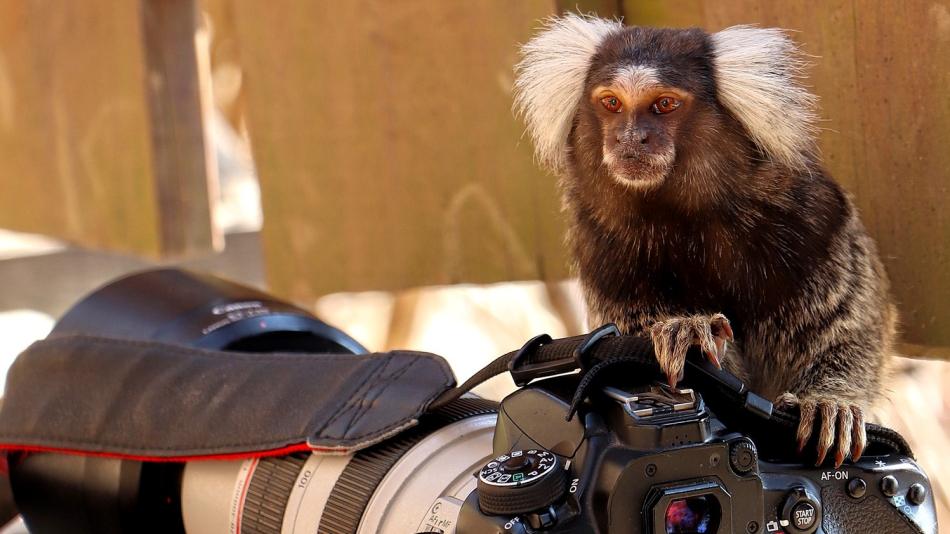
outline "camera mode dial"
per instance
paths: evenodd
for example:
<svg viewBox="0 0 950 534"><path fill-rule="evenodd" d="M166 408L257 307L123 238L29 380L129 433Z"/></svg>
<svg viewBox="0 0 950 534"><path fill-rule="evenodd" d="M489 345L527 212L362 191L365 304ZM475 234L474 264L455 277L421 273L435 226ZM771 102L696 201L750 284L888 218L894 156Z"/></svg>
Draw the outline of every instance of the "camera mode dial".
<svg viewBox="0 0 950 534"><path fill-rule="evenodd" d="M557 456L549 451L537 449L513 451L495 458L485 465L478 473L477 487L480 508L484 513L492 515L516 515L532 512L546 507L563 497L566 491L566 476Z"/></svg>

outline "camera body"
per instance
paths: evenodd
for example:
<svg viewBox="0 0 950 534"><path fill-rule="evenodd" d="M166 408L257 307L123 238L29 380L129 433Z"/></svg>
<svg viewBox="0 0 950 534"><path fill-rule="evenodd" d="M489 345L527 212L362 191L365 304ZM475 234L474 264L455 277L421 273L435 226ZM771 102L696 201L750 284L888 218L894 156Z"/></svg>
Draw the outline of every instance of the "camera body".
<svg viewBox="0 0 950 534"><path fill-rule="evenodd" d="M929 481L912 459L894 455L865 458L837 469L776 462L761 458L751 438L726 428L704 403L700 394L689 390L671 391L666 385L606 387L574 419L565 420L575 381L567 377L544 380L516 392L501 402L493 442L494 457L478 474L478 487L461 506L456 533L608 533L612 534L771 533L797 534L859 532L936 532L936 519ZM514 458L537 455L541 450L556 456L556 468L563 470L564 489L557 495L537 489L532 496L524 490L555 474L539 473L537 462ZM515 477L528 482L522 488L512 484Z"/></svg>

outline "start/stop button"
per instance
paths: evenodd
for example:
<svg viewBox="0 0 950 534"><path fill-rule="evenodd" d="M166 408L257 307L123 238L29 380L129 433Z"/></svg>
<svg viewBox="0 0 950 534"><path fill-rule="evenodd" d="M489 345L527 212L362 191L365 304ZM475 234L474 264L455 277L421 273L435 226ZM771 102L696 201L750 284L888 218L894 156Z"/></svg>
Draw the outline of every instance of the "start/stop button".
<svg viewBox="0 0 950 534"><path fill-rule="evenodd" d="M817 511L814 505L807 501L797 503L792 509L790 523L797 529L803 531L808 531L817 521Z"/></svg>
<svg viewBox="0 0 950 534"><path fill-rule="evenodd" d="M821 509L819 501L806 491L804 487L799 486L792 489L786 498L782 513L784 519L788 521L788 531L795 534L811 534L816 530L820 522Z"/></svg>

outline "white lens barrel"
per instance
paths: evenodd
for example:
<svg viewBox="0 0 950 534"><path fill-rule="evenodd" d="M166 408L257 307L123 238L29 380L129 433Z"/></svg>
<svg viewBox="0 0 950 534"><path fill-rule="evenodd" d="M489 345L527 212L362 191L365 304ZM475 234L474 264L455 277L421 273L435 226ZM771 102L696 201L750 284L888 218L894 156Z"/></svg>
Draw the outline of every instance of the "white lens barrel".
<svg viewBox="0 0 950 534"><path fill-rule="evenodd" d="M324 514L336 513L325 506L353 456L299 455L294 457L239 461L196 461L187 463L182 480L182 510L186 532L190 534L240 534L252 525L255 532L271 532L283 534L309 534L338 531L328 525L340 523ZM454 532L456 509L475 487L474 473L492 454L492 439L497 414L484 413L459 420L437 429L422 438L398 458L373 491L359 522L357 534L400 534L425 530L428 521L436 521L447 534Z"/></svg>

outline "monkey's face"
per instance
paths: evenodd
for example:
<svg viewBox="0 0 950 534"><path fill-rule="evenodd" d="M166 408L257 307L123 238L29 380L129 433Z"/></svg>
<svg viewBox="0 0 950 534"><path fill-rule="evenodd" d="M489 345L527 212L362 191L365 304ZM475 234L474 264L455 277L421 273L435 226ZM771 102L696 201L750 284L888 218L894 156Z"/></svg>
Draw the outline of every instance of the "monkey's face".
<svg viewBox="0 0 950 534"><path fill-rule="evenodd" d="M568 202L581 201L607 221L649 206L694 211L727 199L747 185L743 179L760 166L770 166L779 175L810 173L816 162L814 97L798 83L805 65L794 42L777 29L738 26L710 34L700 29L665 29L623 26L619 21L569 14L548 20L545 29L522 47L522 61L516 66L515 109L524 118L539 161L561 175Z"/></svg>
<svg viewBox="0 0 950 534"><path fill-rule="evenodd" d="M676 134L684 116L689 113L692 96L683 90L663 84L657 77L656 70L648 67L627 66L618 69L609 83L595 86L589 96L589 106L600 127L603 163L610 176L622 185L638 188L652 187L662 182L671 171L676 157Z"/></svg>
<svg viewBox="0 0 950 534"><path fill-rule="evenodd" d="M688 147L689 133L697 123L697 117L707 116L704 96L709 92L708 60L704 58L707 46L705 35L687 30L663 30L631 28L605 41L600 51L592 60L586 86L586 100L582 102L578 127L588 149L597 149L602 158L602 165L610 179L631 189L640 190L656 188L668 180Z"/></svg>

